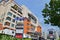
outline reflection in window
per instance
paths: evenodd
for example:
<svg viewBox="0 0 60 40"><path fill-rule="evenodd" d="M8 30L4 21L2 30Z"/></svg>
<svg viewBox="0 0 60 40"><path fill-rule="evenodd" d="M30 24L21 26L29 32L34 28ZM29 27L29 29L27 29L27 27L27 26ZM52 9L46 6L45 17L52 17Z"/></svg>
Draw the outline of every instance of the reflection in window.
<svg viewBox="0 0 60 40"><path fill-rule="evenodd" d="M37 23L37 19L36 19L34 15L33 17L33 15L28 13L28 17L30 21L31 20L33 23Z"/></svg>
<svg viewBox="0 0 60 40"><path fill-rule="evenodd" d="M7 15L9 16L12 16L12 13L10 12L9 11Z"/></svg>
<svg viewBox="0 0 60 40"><path fill-rule="evenodd" d="M15 22L14 18L12 21L13 22Z"/></svg>
<svg viewBox="0 0 60 40"><path fill-rule="evenodd" d="M11 19L12 18L8 17L5 19L11 21Z"/></svg>
<svg viewBox="0 0 60 40"><path fill-rule="evenodd" d="M0 21L1 23L1 18Z"/></svg>
<svg viewBox="0 0 60 40"><path fill-rule="evenodd" d="M22 9L18 8L18 11L21 15L22 13Z"/></svg>
<svg viewBox="0 0 60 40"><path fill-rule="evenodd" d="M2 1L3 0L0 0L0 4Z"/></svg>
<svg viewBox="0 0 60 40"><path fill-rule="evenodd" d="M10 6L14 9L17 10L18 8L19 7L15 4L14 6Z"/></svg>
<svg viewBox="0 0 60 40"><path fill-rule="evenodd" d="M13 15L14 18L17 16Z"/></svg>
<svg viewBox="0 0 60 40"><path fill-rule="evenodd" d="M11 24L12 27L14 27L14 24Z"/></svg>

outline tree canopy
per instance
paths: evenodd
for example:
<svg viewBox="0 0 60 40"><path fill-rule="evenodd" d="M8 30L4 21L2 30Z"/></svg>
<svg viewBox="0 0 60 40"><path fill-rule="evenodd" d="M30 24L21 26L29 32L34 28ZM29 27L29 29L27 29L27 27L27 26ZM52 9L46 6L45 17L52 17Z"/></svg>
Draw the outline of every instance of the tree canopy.
<svg viewBox="0 0 60 40"><path fill-rule="evenodd" d="M60 27L60 0L50 0L49 4L45 4L45 7L42 11L43 14L42 14L44 18L44 20L45 22L43 23L47 24L51 24L51 25Z"/></svg>

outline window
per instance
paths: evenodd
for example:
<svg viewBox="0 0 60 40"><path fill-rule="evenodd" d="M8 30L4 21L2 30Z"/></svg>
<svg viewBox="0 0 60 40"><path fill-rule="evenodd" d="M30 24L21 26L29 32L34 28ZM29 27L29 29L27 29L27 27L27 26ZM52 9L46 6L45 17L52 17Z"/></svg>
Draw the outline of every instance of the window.
<svg viewBox="0 0 60 40"><path fill-rule="evenodd" d="M7 15L9 16L12 16L12 13L10 12L9 11Z"/></svg>
<svg viewBox="0 0 60 40"><path fill-rule="evenodd" d="M28 13L28 17L30 21L31 20L33 23L37 23L37 19L36 19L34 15L33 17L33 15Z"/></svg>
<svg viewBox="0 0 60 40"><path fill-rule="evenodd" d="M3 0L0 0L0 4L2 1Z"/></svg>
<svg viewBox="0 0 60 40"><path fill-rule="evenodd" d="M21 15L22 13L22 9L20 8L18 8L18 11Z"/></svg>
<svg viewBox="0 0 60 40"><path fill-rule="evenodd" d="M11 32L14 34L14 31Z"/></svg>
<svg viewBox="0 0 60 40"><path fill-rule="evenodd" d="M16 5L12 6L11 7L16 10L21 14L22 14L22 9L20 8L15 4Z"/></svg>
<svg viewBox="0 0 60 40"><path fill-rule="evenodd" d="M10 6L14 9L17 10L18 8L19 7L15 4L14 6Z"/></svg>
<svg viewBox="0 0 60 40"><path fill-rule="evenodd" d="M8 17L5 19L11 21L11 19L12 18Z"/></svg>
<svg viewBox="0 0 60 40"><path fill-rule="evenodd" d="M1 18L0 21L1 23Z"/></svg>
<svg viewBox="0 0 60 40"><path fill-rule="evenodd" d="M20 28L16 27L16 29L24 29L22 28L18 27Z"/></svg>
<svg viewBox="0 0 60 40"><path fill-rule="evenodd" d="M18 26L25 26L21 23L20 23L18 24L16 25Z"/></svg>
<svg viewBox="0 0 60 40"><path fill-rule="evenodd" d="M13 22L15 22L14 18L12 21Z"/></svg>
<svg viewBox="0 0 60 40"><path fill-rule="evenodd" d="M14 27L14 24L11 24L12 27Z"/></svg>
<svg viewBox="0 0 60 40"><path fill-rule="evenodd" d="M13 15L14 18L17 18L15 17L17 16Z"/></svg>
<svg viewBox="0 0 60 40"><path fill-rule="evenodd" d="M9 22L5 22L5 26L6 25L10 26L10 23Z"/></svg>

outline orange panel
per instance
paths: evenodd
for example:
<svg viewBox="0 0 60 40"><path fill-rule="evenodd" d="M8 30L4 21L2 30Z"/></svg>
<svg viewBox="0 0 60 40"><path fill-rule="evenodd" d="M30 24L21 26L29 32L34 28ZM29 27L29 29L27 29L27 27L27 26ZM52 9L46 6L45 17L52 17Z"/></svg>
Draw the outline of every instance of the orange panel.
<svg viewBox="0 0 60 40"><path fill-rule="evenodd" d="M41 32L42 30L40 26L37 27L37 32Z"/></svg>
<svg viewBox="0 0 60 40"><path fill-rule="evenodd" d="M31 27L29 26L30 22L30 21L27 20L29 19L25 19L24 22L24 33L27 34L29 28L30 30Z"/></svg>
<svg viewBox="0 0 60 40"><path fill-rule="evenodd" d="M0 30L3 30L3 26L1 22L0 25Z"/></svg>

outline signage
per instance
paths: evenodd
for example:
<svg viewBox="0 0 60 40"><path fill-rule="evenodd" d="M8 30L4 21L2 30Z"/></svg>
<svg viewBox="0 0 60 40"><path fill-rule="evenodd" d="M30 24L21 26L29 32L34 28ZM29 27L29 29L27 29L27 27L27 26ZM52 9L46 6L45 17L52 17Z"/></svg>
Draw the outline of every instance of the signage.
<svg viewBox="0 0 60 40"><path fill-rule="evenodd" d="M23 33L23 29L16 29L16 33Z"/></svg>
<svg viewBox="0 0 60 40"><path fill-rule="evenodd" d="M53 38L53 36L50 36L50 38Z"/></svg>
<svg viewBox="0 0 60 40"><path fill-rule="evenodd" d="M16 38L21 38L19 39L23 38L23 34L19 33L17 33L16 36Z"/></svg>
<svg viewBox="0 0 60 40"><path fill-rule="evenodd" d="M24 20L24 17L16 17L15 20L20 20L18 21Z"/></svg>

